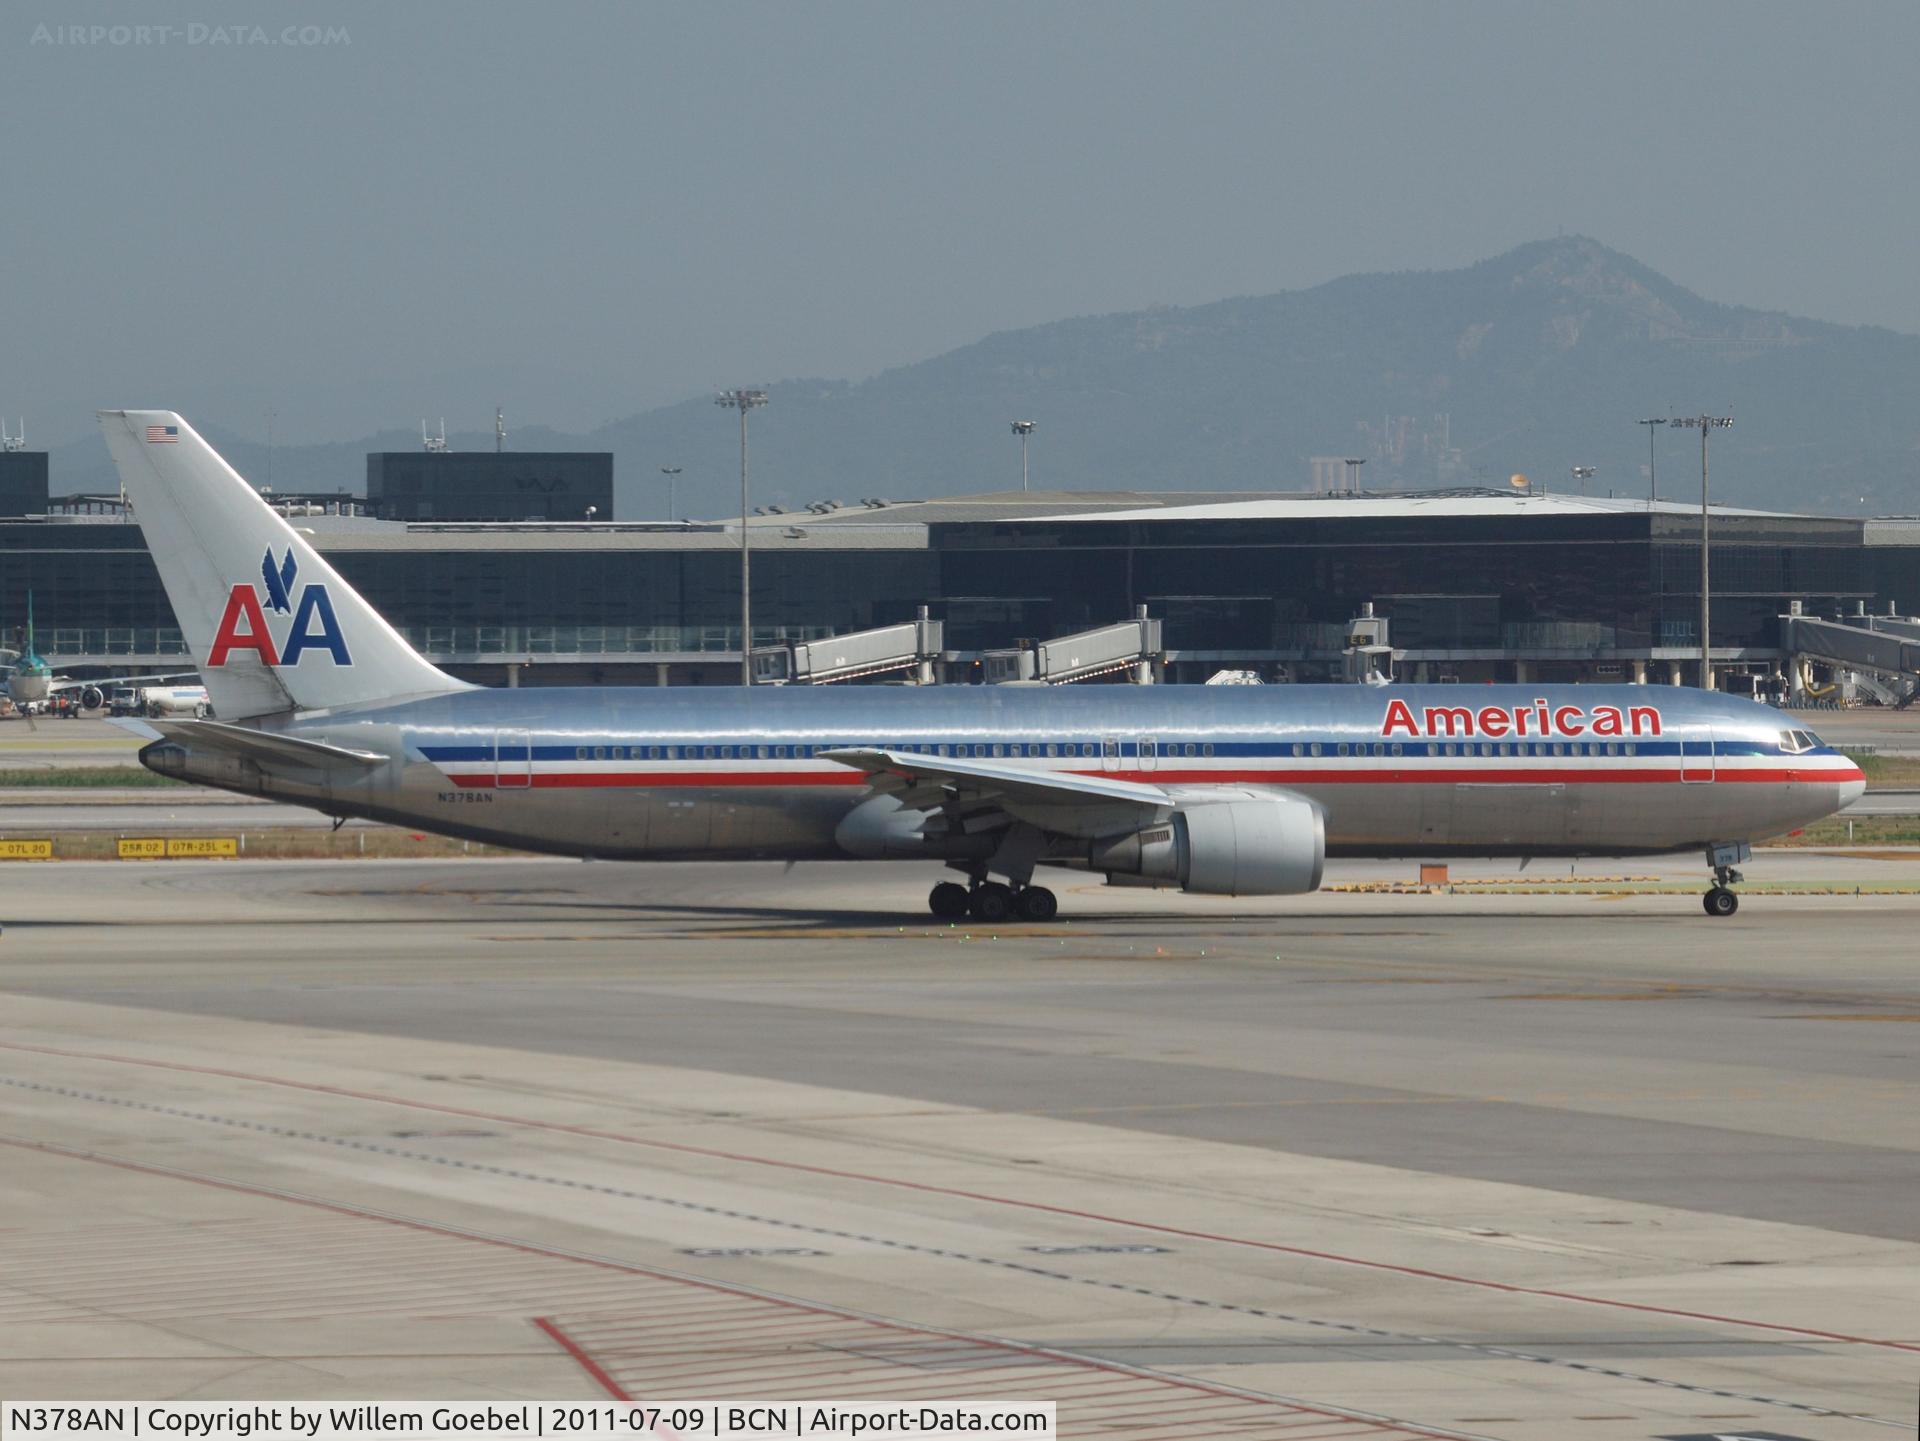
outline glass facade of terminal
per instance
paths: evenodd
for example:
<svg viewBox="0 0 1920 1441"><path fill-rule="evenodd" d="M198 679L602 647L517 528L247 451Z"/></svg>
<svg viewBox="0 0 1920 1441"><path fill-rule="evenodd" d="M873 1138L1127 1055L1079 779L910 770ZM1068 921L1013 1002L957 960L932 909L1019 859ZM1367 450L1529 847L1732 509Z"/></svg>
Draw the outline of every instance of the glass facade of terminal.
<svg viewBox="0 0 1920 1441"><path fill-rule="evenodd" d="M934 527L949 645L964 648L1005 644L1005 634L1041 636L1066 633L1123 617L1138 603L1160 618L1169 650L1277 652L1335 648L1364 601L1392 620L1396 648L1441 651L1534 650L1648 650L1698 644L1699 544L1697 520L1629 512L1561 517L1364 517L1302 520L1026 521ZM1712 541L1715 646L1771 647L1788 599L1823 613L1875 595L1857 521L1720 517Z"/></svg>
<svg viewBox="0 0 1920 1441"><path fill-rule="evenodd" d="M1122 620L1141 604L1162 621L1166 648L1198 656L1284 658L1339 650L1349 621L1368 600L1393 623L1392 642L1399 650L1601 657L1698 646L1698 522L1683 515L1605 512L1572 516L1440 517L1389 515L1290 520L1021 521L933 524L926 547L780 547L755 554L755 643L841 633L912 618L921 603L945 623L948 649L976 652ZM737 554L728 549L605 546L449 549L447 536L419 536L420 548L358 548L346 534L320 537L330 561L416 644L435 656L716 655L737 651ZM0 643L10 642L32 591L44 649L55 656L180 654L180 636L137 528L120 522L0 522ZM1778 616L1796 599L1817 615L1853 611L1857 602L1920 608L1920 544L1863 546L1859 521L1728 516L1714 520L1713 597L1715 648L1773 648Z"/></svg>

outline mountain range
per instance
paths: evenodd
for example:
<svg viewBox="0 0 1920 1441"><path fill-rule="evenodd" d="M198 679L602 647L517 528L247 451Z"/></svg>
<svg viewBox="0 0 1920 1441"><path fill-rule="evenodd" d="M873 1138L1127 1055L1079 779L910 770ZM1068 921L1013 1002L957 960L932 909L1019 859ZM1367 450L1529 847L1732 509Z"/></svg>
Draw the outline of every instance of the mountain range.
<svg viewBox="0 0 1920 1441"><path fill-rule="evenodd" d="M864 380L794 379L768 384L770 404L751 418L753 500L796 506L818 499L911 498L1018 488L1021 448L1008 423L1031 418L1032 486L1052 490L1303 490L1340 473L1339 457L1364 457L1368 490L1502 484L1519 472L1552 489L1576 488L1572 467L1593 467L1592 493L1647 494L1648 433L1639 419L1708 412L1737 420L1713 440L1714 496L1729 503L1844 515L1920 512L1920 338L1883 328L1839 325L1713 302L1585 236L1530 242L1462 270L1355 275L1301 291L1059 321L1004 333ZM620 516L650 519L666 512L659 467L678 465L681 513L714 516L738 511L738 423L706 394L581 433L515 428L512 449L612 450ZM360 490L366 451L416 448L418 434L401 429L337 443L276 448L270 461L276 490ZM114 483L103 445L90 438L53 452L54 491L110 490ZM1698 497L1699 447L1691 432L1653 435L1662 496ZM265 446L205 424L200 428L256 483L268 478ZM492 448L490 432L452 435L453 448Z"/></svg>

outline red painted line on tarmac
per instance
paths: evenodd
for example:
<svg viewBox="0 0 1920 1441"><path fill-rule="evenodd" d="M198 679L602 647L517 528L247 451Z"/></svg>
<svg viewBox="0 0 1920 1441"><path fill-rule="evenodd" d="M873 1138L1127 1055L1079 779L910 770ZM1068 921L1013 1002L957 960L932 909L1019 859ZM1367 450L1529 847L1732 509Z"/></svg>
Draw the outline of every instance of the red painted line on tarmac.
<svg viewBox="0 0 1920 1441"><path fill-rule="evenodd" d="M556 1323L549 1318L535 1317L532 1324L543 1332L559 1346L604 1390L615 1399L631 1403L636 1399L626 1392L612 1376Z"/></svg>
<svg viewBox="0 0 1920 1441"><path fill-rule="evenodd" d="M553 1122L220 1068L0 1041L0 1048L214 1076L443 1114L685 1154L1010 1207L1182 1238L1247 1248L1502 1293L1709 1322L1838 1342L1920 1353L1920 1344L1514 1284L1268 1241L1233 1236L928 1183L641 1137L592 1127Z"/></svg>
<svg viewBox="0 0 1920 1441"><path fill-rule="evenodd" d="M1157 1371L1143 1370L1038 1345L889 1320L686 1275L477 1232L270 1187L102 1154L56 1143L0 1136L0 1146L75 1159L118 1169L294 1205L416 1232L678 1285L764 1305L817 1315L905 1335L940 1339L1114 1377L1320 1417L1340 1423L1381 1428L1439 1441L1457 1441L1461 1433L1429 1430L1412 1423L1345 1412L1285 1398L1271 1397ZM541 1328L559 1343L558 1328ZM590 1361L583 1351L574 1359Z"/></svg>
<svg viewBox="0 0 1920 1441"><path fill-rule="evenodd" d="M642 1137L591 1127L548 1121L214 1067L0 1041L0 1050L11 1050L213 1076L430 1112L691 1155L1010 1207L1181 1238L1247 1248L1502 1293L1757 1329L1829 1341L1920 1353L1920 1344L1522 1285L1270 1241L1228 1235L929 1183Z"/></svg>

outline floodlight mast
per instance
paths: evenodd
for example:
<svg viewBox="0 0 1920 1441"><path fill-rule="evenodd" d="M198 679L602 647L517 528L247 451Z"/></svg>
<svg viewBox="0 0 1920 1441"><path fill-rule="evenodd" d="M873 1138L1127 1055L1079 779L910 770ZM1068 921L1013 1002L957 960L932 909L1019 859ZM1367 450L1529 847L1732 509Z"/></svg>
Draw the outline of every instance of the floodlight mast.
<svg viewBox="0 0 1920 1441"><path fill-rule="evenodd" d="M675 491L676 479L683 471L683 467L675 466L660 466L660 471L667 479L667 504L668 514L667 518L670 522L675 519Z"/></svg>
<svg viewBox="0 0 1920 1441"><path fill-rule="evenodd" d="M1666 418L1644 418L1636 423L1648 427L1649 443L1649 509L1657 502L1657 489L1655 467L1655 427L1670 423Z"/></svg>
<svg viewBox="0 0 1920 1441"><path fill-rule="evenodd" d="M1036 422L1029 420L1015 420L1011 422L1011 432L1020 438L1022 459L1022 490L1025 494L1029 489L1028 446L1029 437L1036 427Z"/></svg>
<svg viewBox="0 0 1920 1441"><path fill-rule="evenodd" d="M1701 568L1699 685L1704 690L1714 689L1710 659L1710 566L1709 503L1709 434L1713 428L1730 428L1734 422L1731 416L1718 417L1703 413L1696 417L1677 418L1670 421L1672 425L1699 429L1701 436L1701 495L1700 558Z"/></svg>
<svg viewBox="0 0 1920 1441"><path fill-rule="evenodd" d="M1358 484L1359 468L1367 463L1366 458L1355 458L1349 457L1342 460L1347 469L1347 493L1358 495Z"/></svg>
<svg viewBox="0 0 1920 1441"><path fill-rule="evenodd" d="M739 414L741 467L740 551L741 681L743 686L752 686L751 646L749 513L748 456L748 412L769 403L765 389L723 390L714 402L723 407L737 410Z"/></svg>

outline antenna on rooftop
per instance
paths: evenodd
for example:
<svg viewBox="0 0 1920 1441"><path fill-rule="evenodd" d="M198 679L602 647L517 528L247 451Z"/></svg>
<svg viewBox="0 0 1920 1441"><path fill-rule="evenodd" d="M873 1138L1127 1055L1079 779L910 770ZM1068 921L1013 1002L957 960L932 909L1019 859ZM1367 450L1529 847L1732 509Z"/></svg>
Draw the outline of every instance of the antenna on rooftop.
<svg viewBox="0 0 1920 1441"><path fill-rule="evenodd" d="M427 453L444 453L449 449L446 437L444 416L439 421L438 435L429 435L426 418L421 419L421 429L423 448Z"/></svg>
<svg viewBox="0 0 1920 1441"><path fill-rule="evenodd" d="M4 419L0 417L0 452L9 453L19 452L25 450L25 440L24 417L20 419L18 433L10 434L6 431Z"/></svg>

